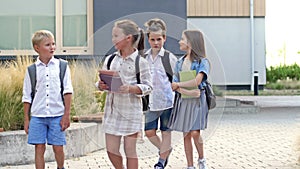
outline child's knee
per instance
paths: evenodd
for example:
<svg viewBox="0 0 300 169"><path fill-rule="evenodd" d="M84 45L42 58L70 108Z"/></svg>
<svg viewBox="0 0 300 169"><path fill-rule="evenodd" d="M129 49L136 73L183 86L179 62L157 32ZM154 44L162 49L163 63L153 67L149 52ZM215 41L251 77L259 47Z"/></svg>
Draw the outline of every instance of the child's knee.
<svg viewBox="0 0 300 169"><path fill-rule="evenodd" d="M36 145L35 146L35 151L38 153L44 153L46 148L45 144L38 144Z"/></svg>
<svg viewBox="0 0 300 169"><path fill-rule="evenodd" d="M137 156L137 154L136 149L127 147L126 149L125 147L125 153L126 157L132 158L136 158Z"/></svg>
<svg viewBox="0 0 300 169"><path fill-rule="evenodd" d="M53 150L55 154L63 154L64 153L63 146L53 146Z"/></svg>
<svg viewBox="0 0 300 169"><path fill-rule="evenodd" d="M156 136L156 130L154 129L152 130L146 130L145 133L146 137L150 138Z"/></svg>

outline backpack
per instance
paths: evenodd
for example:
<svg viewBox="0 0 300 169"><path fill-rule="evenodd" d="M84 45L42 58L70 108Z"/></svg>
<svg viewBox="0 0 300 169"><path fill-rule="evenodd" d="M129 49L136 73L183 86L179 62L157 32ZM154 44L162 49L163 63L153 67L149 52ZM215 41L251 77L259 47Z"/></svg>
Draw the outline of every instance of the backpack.
<svg viewBox="0 0 300 169"><path fill-rule="evenodd" d="M168 75L168 80L172 83L173 76L172 78L173 72L170 63L169 55L170 53L169 51L165 50L164 55L163 59L162 57L162 61L167 77ZM135 68L136 74L137 84L140 84L140 75L139 60L141 56L139 54L136 58L135 63ZM149 110L149 95L144 95L146 96L142 96L143 111L145 111ZM112 61L116 55L117 54L112 54L108 60L107 67L108 71L110 68L110 66Z"/></svg>
<svg viewBox="0 0 300 169"><path fill-rule="evenodd" d="M33 64L28 67L28 71L31 83L32 88L31 91L31 95L33 101L35 95L36 89L36 66L34 62ZM60 77L61 87L61 91L60 91L63 102L64 102L63 92L64 88L63 83L63 79L65 75L66 70L68 62L64 60L60 59L59 60Z"/></svg>
<svg viewBox="0 0 300 169"><path fill-rule="evenodd" d="M210 110L216 107L216 97L213 91L213 89L211 83L207 80L203 83L205 83L205 86L203 86L205 91L206 96L206 100L208 107L209 111ZM200 58L199 64L201 63L201 59Z"/></svg>
<svg viewBox="0 0 300 169"><path fill-rule="evenodd" d="M216 97L213 91L212 85L206 80L205 83L206 85L204 86L206 97L206 99L208 107L209 110L215 108L216 106Z"/></svg>
<svg viewBox="0 0 300 169"><path fill-rule="evenodd" d="M162 58L162 63L164 68L169 81L170 81L171 84L173 80L173 71L170 63L170 59L169 54L171 53L167 50L165 50L164 55ZM146 54L145 57L147 56Z"/></svg>

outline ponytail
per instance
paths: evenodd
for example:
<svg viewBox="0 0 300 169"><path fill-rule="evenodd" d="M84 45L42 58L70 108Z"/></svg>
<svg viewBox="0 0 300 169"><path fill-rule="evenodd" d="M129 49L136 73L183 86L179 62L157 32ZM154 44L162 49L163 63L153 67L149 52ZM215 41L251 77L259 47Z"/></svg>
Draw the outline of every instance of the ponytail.
<svg viewBox="0 0 300 169"><path fill-rule="evenodd" d="M139 53L143 58L144 56L144 33L142 29L139 29L139 38L136 40L138 40L137 44L137 48Z"/></svg>
<svg viewBox="0 0 300 169"><path fill-rule="evenodd" d="M136 23L130 20L126 19L124 20L122 20L115 22L115 26L123 30L123 33L126 35L132 35L133 39L132 40L132 45L136 48L138 49L140 55L143 56L144 56L144 34L142 29L140 29Z"/></svg>

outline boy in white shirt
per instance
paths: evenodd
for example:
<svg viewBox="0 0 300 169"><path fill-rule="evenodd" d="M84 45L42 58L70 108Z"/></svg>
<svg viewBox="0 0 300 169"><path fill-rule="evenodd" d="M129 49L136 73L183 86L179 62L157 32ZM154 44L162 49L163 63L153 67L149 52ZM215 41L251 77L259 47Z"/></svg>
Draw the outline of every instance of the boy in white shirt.
<svg viewBox="0 0 300 169"><path fill-rule="evenodd" d="M29 69L26 72L24 80L22 101L24 104L24 129L28 137L28 144L35 145L35 165L36 169L45 169L45 164L44 155L46 147L46 143L53 146L55 157L57 164L57 169L64 169L64 156L63 145L66 145L65 131L70 125L71 100L73 91L70 72L68 65L66 65L66 69L62 83L60 79L60 62L64 62L54 58L54 53L56 49L54 37L50 31L45 30L41 30L34 33L32 40L33 48L39 55L36 62L34 64L36 72L35 76L36 80L36 84L32 84ZM35 91L32 91L32 85L35 85Z"/></svg>
<svg viewBox="0 0 300 169"><path fill-rule="evenodd" d="M163 169L167 164L169 156L172 150L171 145L171 130L167 127L172 109L173 105L174 96L174 92L172 90L171 85L174 68L177 60L176 56L170 52L165 50L163 46L166 40L166 25L164 21L155 17L154 19L151 19L145 23L147 30L148 41L151 47L145 54L148 62L150 66L151 74L153 85L153 89L150 95L149 102L150 110L145 113L145 134L153 145L155 145L159 150L159 158L158 163L154 165L154 169ZM160 130L162 135L162 139L155 133L158 128L158 123L160 120ZM168 64L171 70L167 70L164 64L164 60L167 60Z"/></svg>

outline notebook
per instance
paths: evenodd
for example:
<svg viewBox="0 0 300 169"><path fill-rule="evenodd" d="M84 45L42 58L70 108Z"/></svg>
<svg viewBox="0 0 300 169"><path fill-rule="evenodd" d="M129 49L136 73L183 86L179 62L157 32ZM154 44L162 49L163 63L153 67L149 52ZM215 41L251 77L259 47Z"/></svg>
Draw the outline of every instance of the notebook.
<svg viewBox="0 0 300 169"><path fill-rule="evenodd" d="M103 83L106 83L108 87L108 90L114 92L118 92L120 86L123 85L122 79L121 78L118 73L118 72L110 70L100 70L100 75L99 75L101 80L105 82Z"/></svg>
<svg viewBox="0 0 300 169"><path fill-rule="evenodd" d="M194 79L195 79L196 75L196 70L190 70L186 71L181 71L179 72L179 76L180 82L188 81ZM194 96L184 95L186 94L181 94L181 97L184 98L195 98ZM184 88L190 90L194 89L198 89L198 87L196 86L194 87Z"/></svg>

